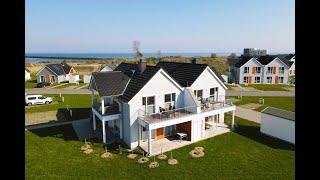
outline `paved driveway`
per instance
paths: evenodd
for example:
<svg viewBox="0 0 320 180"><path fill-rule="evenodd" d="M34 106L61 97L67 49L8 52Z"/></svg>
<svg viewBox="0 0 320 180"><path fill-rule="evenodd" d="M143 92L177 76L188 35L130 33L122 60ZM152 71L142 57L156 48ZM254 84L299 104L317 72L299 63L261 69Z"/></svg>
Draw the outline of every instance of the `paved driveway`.
<svg viewBox="0 0 320 180"><path fill-rule="evenodd" d="M60 94L58 93L65 94L90 94L90 91L87 89L54 89L38 88L33 88L29 89L25 89L25 93L30 94Z"/></svg>
<svg viewBox="0 0 320 180"><path fill-rule="evenodd" d="M237 116L241 118L256 122L257 123L261 123L261 113L253 110L244 108L238 106L236 107L235 116Z"/></svg>

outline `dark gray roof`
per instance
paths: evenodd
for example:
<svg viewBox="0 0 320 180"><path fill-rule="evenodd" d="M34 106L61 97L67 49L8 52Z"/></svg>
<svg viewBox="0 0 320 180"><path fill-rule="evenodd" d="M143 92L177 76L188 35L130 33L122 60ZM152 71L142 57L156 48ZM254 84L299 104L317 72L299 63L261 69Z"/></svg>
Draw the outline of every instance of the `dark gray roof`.
<svg viewBox="0 0 320 180"><path fill-rule="evenodd" d="M64 75L68 74L71 68L72 67L67 64L64 64L60 63L62 64L50 64L46 65L48 68L58 75Z"/></svg>
<svg viewBox="0 0 320 180"><path fill-rule="evenodd" d="M93 84L90 85L98 92L100 96L116 96L121 95L124 91L130 78L124 74L120 71L111 71L107 72L93 72L92 74L92 78Z"/></svg>
<svg viewBox="0 0 320 180"><path fill-rule="evenodd" d="M288 66L290 67L291 65L289 61L283 58L278 57L279 56L273 56L268 55L264 56L255 57L251 56L240 56L238 61L235 65L235 67L240 67L242 66L251 59L254 58L256 58L257 61L263 65L267 65L268 64L276 58L277 58L277 57L284 63Z"/></svg>
<svg viewBox="0 0 320 180"><path fill-rule="evenodd" d="M187 87L191 86L194 82L200 75L208 65L206 64L196 64L190 63L170 62L162 62L164 61L160 62L155 66L163 68L179 85L183 87ZM213 68L211 68L212 70L222 82L225 82L221 75Z"/></svg>
<svg viewBox="0 0 320 180"><path fill-rule="evenodd" d="M119 64L115 70L116 71L120 71L128 77L132 77L129 83L122 96L120 96L120 99L126 102L129 102L143 87L160 69L159 67L151 66L146 66L146 68L141 74L138 70L138 64L122 63L120 64ZM135 73L133 74L132 70L135 70Z"/></svg>
<svg viewBox="0 0 320 180"><path fill-rule="evenodd" d="M268 107L262 111L262 113L271 115L282 118L287 119L293 121L295 121L295 112L292 112L276 108L272 107Z"/></svg>

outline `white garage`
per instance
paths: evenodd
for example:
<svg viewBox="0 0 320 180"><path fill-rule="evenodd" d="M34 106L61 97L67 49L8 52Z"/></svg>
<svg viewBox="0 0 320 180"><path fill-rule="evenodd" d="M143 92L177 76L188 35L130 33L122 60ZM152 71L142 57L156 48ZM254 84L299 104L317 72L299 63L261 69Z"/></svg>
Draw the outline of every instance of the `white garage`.
<svg viewBox="0 0 320 180"><path fill-rule="evenodd" d="M293 112L283 110L271 107L268 107L262 111L261 116L261 125L260 129L261 133L277 138L281 139L288 142L295 144L295 113Z"/></svg>

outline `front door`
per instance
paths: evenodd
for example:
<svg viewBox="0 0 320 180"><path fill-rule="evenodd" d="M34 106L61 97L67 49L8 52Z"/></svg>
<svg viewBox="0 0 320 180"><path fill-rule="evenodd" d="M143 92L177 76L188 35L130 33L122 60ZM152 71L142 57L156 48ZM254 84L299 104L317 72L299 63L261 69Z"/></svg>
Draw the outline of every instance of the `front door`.
<svg viewBox="0 0 320 180"><path fill-rule="evenodd" d="M248 78L248 83L251 84L252 82L252 77L250 75Z"/></svg>
<svg viewBox="0 0 320 180"><path fill-rule="evenodd" d="M157 140L165 138L164 137L164 128L158 128L156 131L156 138Z"/></svg>
<svg viewBox="0 0 320 180"><path fill-rule="evenodd" d="M278 84L279 82L279 77L277 75L275 78L275 84Z"/></svg>

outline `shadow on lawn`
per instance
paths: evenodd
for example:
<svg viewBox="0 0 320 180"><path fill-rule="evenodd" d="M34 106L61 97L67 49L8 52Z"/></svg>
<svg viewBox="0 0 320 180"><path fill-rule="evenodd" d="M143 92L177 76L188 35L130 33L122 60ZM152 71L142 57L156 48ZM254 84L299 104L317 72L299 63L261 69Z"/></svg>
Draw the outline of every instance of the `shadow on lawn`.
<svg viewBox="0 0 320 180"><path fill-rule="evenodd" d="M295 146L287 142L265 135L260 132L260 127L258 126L253 126L241 125L240 123L234 132L241 135L260 143L264 144L270 147L277 149L291 150L295 150Z"/></svg>
<svg viewBox="0 0 320 180"><path fill-rule="evenodd" d="M65 121L76 120L83 119L91 117L92 113L92 112L91 108L60 108L57 110L56 117L58 121L64 120Z"/></svg>
<svg viewBox="0 0 320 180"><path fill-rule="evenodd" d="M65 125L56 126L50 127L42 128L31 130L30 131L35 134L39 136L40 137L46 137L50 136L52 137L61 138L68 141L71 140L78 140L76 133L73 128L72 124L67 124Z"/></svg>

